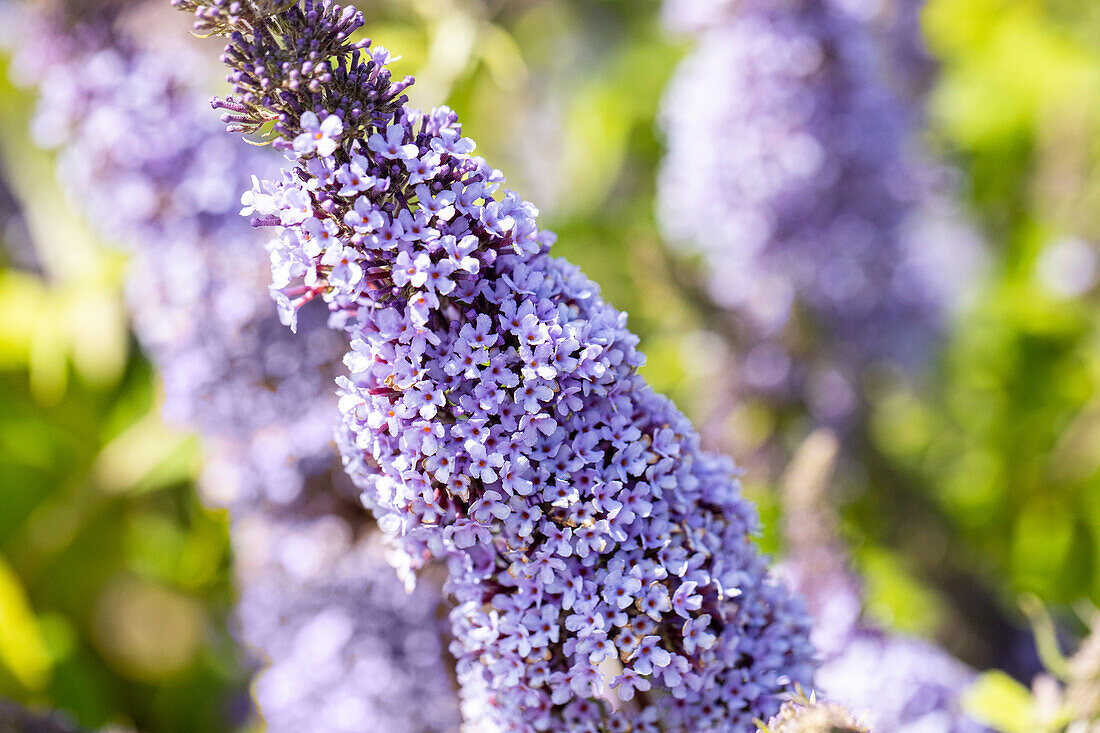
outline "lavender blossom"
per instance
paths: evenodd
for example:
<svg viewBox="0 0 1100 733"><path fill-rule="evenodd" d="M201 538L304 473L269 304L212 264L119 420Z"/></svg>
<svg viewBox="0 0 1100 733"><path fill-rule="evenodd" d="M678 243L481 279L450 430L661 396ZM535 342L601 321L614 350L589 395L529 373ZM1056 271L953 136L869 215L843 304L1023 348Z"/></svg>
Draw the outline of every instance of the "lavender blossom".
<svg viewBox="0 0 1100 733"><path fill-rule="evenodd" d="M937 65L933 55L926 45L920 16L928 0L892 0L879 9L879 18L883 39L882 43L889 62L888 66L892 73L894 85L910 97L922 99L927 96L935 80Z"/></svg>
<svg viewBox="0 0 1100 733"><path fill-rule="evenodd" d="M439 605L438 586L426 582L410 595L383 558L377 531L356 540L347 521L331 514L309 522L284 522L253 512L235 524L234 535L238 573L248 581L242 585L238 613L245 642L264 655L268 665L254 682L254 694L270 733L355 733L366 728L382 731L444 731L456 728L458 711L455 697L440 693L453 688L441 659L445 651L440 625L435 617Z"/></svg>
<svg viewBox="0 0 1100 733"><path fill-rule="evenodd" d="M125 31L133 17L89 14L70 28L57 16L21 9L17 68L43 90L35 125L40 137L62 146L58 174L93 225L134 254L127 294L137 336L164 378L166 412L202 434L208 458L202 485L206 498L230 508L241 600L238 615L242 637L268 665L253 685L257 703L270 731L348 730L441 731L456 727L458 708L443 658L442 624L434 617L442 602L438 578L409 598L377 549L378 533L361 507L340 498L351 490L333 476L336 401L331 385L347 342L326 326L327 313L320 303L304 312L298 336L280 326L269 296L262 240L239 216L236 200L251 171L275 170L270 152L234 143L204 111L203 58L159 35L144 15L140 35Z"/></svg>
<svg viewBox="0 0 1100 733"><path fill-rule="evenodd" d="M194 428L207 438L232 445L239 483L205 482L211 500L231 505L261 500L287 506L302 493L303 478L331 464L332 400L326 387L335 374L343 340L324 327L324 309L311 314L308 346L279 327L266 297L266 268L252 264L262 243L237 217L239 188L249 185L247 169L277 170L267 152L240 146L225 138L202 112L201 57L182 44L167 41L154 49L140 46L137 38L111 24L112 13L63 30L60 20L28 14L12 16L13 23L22 22L24 31L13 33L17 80L36 84L42 95L32 124L38 143L59 148L58 179L97 231L133 254L126 294L140 343L157 366L164 383L166 416L177 424Z"/></svg>
<svg viewBox="0 0 1100 733"><path fill-rule="evenodd" d="M825 658L815 677L815 685L823 694L858 714L866 711L865 720L874 729L885 731L941 731L945 733L978 733L987 730L964 713L961 694L975 681L975 672L935 645L920 639L889 634L869 625L861 624L852 628L840 652Z"/></svg>
<svg viewBox="0 0 1100 733"><path fill-rule="evenodd" d="M502 187L503 175L480 158L447 107L424 113L406 107L403 91L413 80L392 81L385 51L349 40L363 19L354 9L308 0L277 9L256 3L174 1L196 15L196 30L230 35L225 55L235 94L217 102L231 131L253 132L270 123L275 143L296 161L279 180L259 182L247 196L258 224L277 228L271 250L274 295L287 324L294 327L300 305L321 295L351 339L347 377L339 378L344 462L395 548L394 560L411 574L433 556L449 560L448 590L458 601L451 617L465 719L472 730L741 730L779 710L779 696L811 673L807 623L798 601L772 579L749 537L758 527L754 509L741 497L731 462L702 452L689 422L636 373L643 360L621 313L608 306L577 268L548 254L554 236L537 228L535 207Z"/></svg>
<svg viewBox="0 0 1100 733"><path fill-rule="evenodd" d="M786 515L785 533L790 550L783 569L807 600L814 617L812 639L823 661L814 676L814 688L828 700L843 705L873 729L884 731L935 731L945 733L979 733L985 729L963 713L962 695L977 677L972 670L935 645L924 640L890 633L862 618L863 590L836 535L836 518L824 493L839 446L833 434L820 430L809 437L797 453L785 479L784 504Z"/></svg>
<svg viewBox="0 0 1100 733"><path fill-rule="evenodd" d="M659 179L658 216L666 239L682 250L703 255L709 299L732 316L733 337L742 356L737 368L740 392L804 404L820 422L849 423L859 404L860 373L873 362L888 361L908 369L923 364L963 286L970 281L978 256L975 236L961 222L950 197L950 172L931 163L913 144L921 113L898 89L921 74L894 73L882 38L913 33L916 2L904 1L886 34L880 31L882 0L762 0L728 1L670 0L665 11L672 27L698 33L697 47L679 68L666 93L661 118L668 149ZM895 55L909 59L917 54L912 49Z"/></svg>

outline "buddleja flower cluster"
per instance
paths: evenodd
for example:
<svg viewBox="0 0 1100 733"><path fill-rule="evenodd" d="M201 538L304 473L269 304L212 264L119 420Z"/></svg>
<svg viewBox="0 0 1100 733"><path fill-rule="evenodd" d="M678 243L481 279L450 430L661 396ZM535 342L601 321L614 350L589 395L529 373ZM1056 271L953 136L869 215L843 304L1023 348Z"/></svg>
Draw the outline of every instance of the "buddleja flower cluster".
<svg viewBox="0 0 1100 733"><path fill-rule="evenodd" d="M438 583L424 582L410 595L384 559L377 531L357 539L345 518L330 514L309 523L282 521L252 514L237 523L234 533L238 573L248 581L242 585L238 612L245 642L264 653L269 663L254 683L254 694L270 733L357 733L366 729L382 731L451 731L457 727L458 707L445 667L439 662L445 652L436 615L439 606Z"/></svg>
<svg viewBox="0 0 1100 733"><path fill-rule="evenodd" d="M812 639L822 659L814 679L815 689L829 701L841 704L876 731L935 731L945 733L980 733L987 730L963 713L963 694L975 679L975 673L938 646L917 638L890 633L861 617L864 603L863 588L851 568L848 557L837 536L837 517L827 498L825 485L837 448L835 437L820 431L806 440L792 464L784 494L785 533L789 550L783 569L806 600L814 617Z"/></svg>
<svg viewBox="0 0 1100 733"><path fill-rule="evenodd" d="M84 3L79 24L59 14L20 7L4 18L18 47L17 68L42 91L35 122L40 139L60 145L59 176L96 230L128 249L134 255L127 294L137 336L163 377L166 407L173 417L201 433L208 459L202 486L207 499L230 506L234 550L248 561L239 568L241 635L270 666L255 684L256 699L269 731L334 731L372 726L380 730L449 731L457 725L457 701L443 659L443 627L433 616L441 603L440 582L426 583L414 598L404 598L400 582L378 552L366 512L339 495L355 496L345 480L333 480L335 406L331 384L347 342L327 327L324 307L308 308L297 337L280 325L268 293L263 241L239 216L237 200L251 170L276 170L269 153L227 138L210 115L202 84L208 64L157 26L162 20L141 3L92 14ZM346 527L349 521L362 528L355 538ZM127 32L140 16L141 34Z"/></svg>
<svg viewBox="0 0 1100 733"><path fill-rule="evenodd" d="M110 21L118 7L66 30L60 21L24 15L25 32L13 33L17 79L37 84L41 97L33 123L36 141L59 150L58 179L99 233L134 254L127 296L141 343L157 365L164 382L166 416L231 446L237 482L227 473L206 484L220 504L260 500L286 505L302 493L302 476L327 467L333 420L327 387L343 347L340 338L324 328L324 309L310 315L309 349L280 328L265 297L266 269L253 264L260 240L237 218L239 188L248 184L247 169L276 170L270 156L225 139L202 111L201 57L179 43L163 43L154 50L141 47L130 34L115 30ZM321 455L310 470L302 471L296 463Z"/></svg>
<svg viewBox="0 0 1100 733"><path fill-rule="evenodd" d="M636 371L643 361L623 315L599 299L598 288L574 267L548 254L554 237L538 228L535 207L503 187L503 176L479 157L449 108L423 113L406 107L403 91L412 80L392 81L384 49L346 40L362 19L353 9L307 0L276 13L257 4L175 2L196 15L198 29L230 34L225 56L235 93L219 103L232 130L259 130L261 121L274 119L279 143L297 162L278 180L258 183L245 198L256 223L278 228L271 249L274 295L291 327L300 305L321 295L350 336L349 377L339 379L344 460L384 530L396 541L396 561L411 572L433 557L449 558L449 589L459 602L451 616L465 718L473 730L742 730L777 711L780 693L810 675L806 620L790 593L768 577L764 560L749 541L757 519L740 493L730 462L700 452L696 432L668 401L652 392Z"/></svg>
<svg viewBox="0 0 1100 733"><path fill-rule="evenodd" d="M888 361L907 368L922 364L962 286L969 281L978 257L978 246L947 197L950 174L914 148L914 132L921 120L918 109L898 88L918 84L922 70L892 68L891 59L921 66L913 47L915 2L902 2L889 29L876 22L881 0L767 0L727 1L670 0L665 10L671 26L697 34L697 47L678 69L666 93L661 118L668 148L659 179L659 219L666 239L704 259L709 299L731 313L741 358L739 388L745 393L803 402L818 420L840 425L858 408L860 371L876 361ZM893 36L906 36L888 50L881 41Z"/></svg>

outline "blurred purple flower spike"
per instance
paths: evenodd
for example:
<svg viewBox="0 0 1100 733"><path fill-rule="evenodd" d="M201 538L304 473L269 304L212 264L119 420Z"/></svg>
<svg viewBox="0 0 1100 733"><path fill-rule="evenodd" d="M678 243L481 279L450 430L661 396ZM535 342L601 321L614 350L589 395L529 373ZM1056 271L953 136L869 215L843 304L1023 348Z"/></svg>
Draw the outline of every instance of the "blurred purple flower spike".
<svg viewBox="0 0 1100 733"><path fill-rule="evenodd" d="M679 68L667 90L660 119L668 149L659 178L658 213L664 236L677 248L702 255L706 294L716 308L731 315L739 361L736 382L740 394L803 404L819 423L844 427L858 418L864 369L881 361L909 370L926 365L952 311L976 276L983 247L953 203L954 173L921 152L915 135L922 125L921 103L901 91L919 88L930 66L919 50L918 3L838 0L668 0L665 9L669 27L696 34L697 46ZM886 5L895 13L883 18Z"/></svg>
<svg viewBox="0 0 1100 733"><path fill-rule="evenodd" d="M122 15L118 6L97 14L81 3L76 24L50 12L22 7L12 17L24 32L11 34L20 79L36 83L42 91L35 122L40 140L60 147L59 176L93 226L133 254L127 296L137 337L163 377L166 415L202 434L207 460L201 489L209 502L229 506L240 596L237 616L241 637L266 665L253 686L258 709L271 733L334 733L359 730L444 731L457 727L458 706L444 658L444 625L436 616L442 602L439 577L432 577L411 597L383 558L378 533L334 462L335 397L332 384L347 341L326 326L327 314L320 302L302 312L297 336L280 326L269 296L263 239L239 216L236 200L252 172L277 171L277 155L229 139L210 115L203 86L208 64L142 14L140 34L127 31L136 21L126 14L150 9L135 2ZM338 131L319 123L314 150L323 149ZM272 199L260 191L247 204L263 212Z"/></svg>

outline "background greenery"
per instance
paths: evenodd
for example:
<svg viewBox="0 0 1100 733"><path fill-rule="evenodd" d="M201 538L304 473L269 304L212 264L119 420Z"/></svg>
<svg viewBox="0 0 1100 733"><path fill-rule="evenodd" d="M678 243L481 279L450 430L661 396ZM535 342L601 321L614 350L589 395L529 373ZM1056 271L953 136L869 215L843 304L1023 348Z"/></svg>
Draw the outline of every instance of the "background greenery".
<svg viewBox="0 0 1100 733"><path fill-rule="evenodd" d="M875 378L863 386L872 406L835 488L846 507L844 532L869 591L869 611L891 627L935 637L976 667L1000 667L1027 682L1038 667L1016 600L1029 591L1050 607L1068 639L1081 631L1070 606L1100 602L1100 316L1096 287L1067 294L1047 277L1051 249L1075 239L1094 257L1100 226L1100 9L1090 0L931 0L923 17L926 37L941 66L929 99L928 144L962 168L965 202L989 242L991 269L957 319L935 369L915 379ZM224 516L200 506L192 483L202 460L194 439L163 427L157 415L157 379L128 334L120 293L126 262L71 215L53 180L53 161L27 142L28 94L0 86L0 134L7 196L0 196L6 263L0 271L0 695L70 711L85 726L119 722L153 733L238 730L247 720L247 661L229 640L231 555ZM654 179L662 148L655 121L661 90L689 44L662 32L656 0L392 0L367 4L370 36L402 56L397 72L418 74L412 100L426 107L447 99L483 152L543 213L545 223L559 234L559 253L583 266L643 338L647 377L702 423L723 380L723 351L708 328L712 316L683 285L682 268L662 247L653 216ZM746 403L717 434L747 467L745 483L769 526L763 546L779 552L777 483L783 462L754 460L759 446L771 441L790 453L811 426Z"/></svg>

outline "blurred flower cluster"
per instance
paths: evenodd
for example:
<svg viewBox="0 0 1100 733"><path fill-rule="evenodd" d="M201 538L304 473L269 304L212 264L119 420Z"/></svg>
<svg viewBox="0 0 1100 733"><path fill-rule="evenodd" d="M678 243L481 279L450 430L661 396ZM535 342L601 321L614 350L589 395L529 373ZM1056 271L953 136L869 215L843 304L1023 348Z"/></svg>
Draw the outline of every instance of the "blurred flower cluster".
<svg viewBox="0 0 1100 733"><path fill-rule="evenodd" d="M881 360L911 369L926 363L953 305L972 282L981 248L950 204L950 175L921 153L916 136L922 117L918 98L902 94L900 82L922 65L912 52L897 54L906 67L893 68L874 3L786 0L778 2L701 2L674 0L664 8L671 27L698 34L697 46L676 72L663 101L662 121L668 148L658 185L659 220L670 243L703 254L706 293L716 307L729 311L737 362L733 369L738 397L760 393L802 402L815 421L836 425L854 422L862 401L862 372Z"/></svg>
<svg viewBox="0 0 1100 733"><path fill-rule="evenodd" d="M890 632L862 616L864 602L862 584L854 574L837 534L836 514L829 504L828 485L840 444L831 431L812 432L798 450L783 481L787 552L783 569L807 601L816 621L811 638L822 660L815 676L816 690L830 700L845 705L850 710L864 712L863 721L876 731L933 730L949 733L976 733L985 729L964 713L963 693L974 681L975 673L941 649L927 641Z"/></svg>
<svg viewBox="0 0 1100 733"><path fill-rule="evenodd" d="M299 339L281 327L269 307L263 246L234 205L251 172L274 169L270 151L234 144L206 109L204 59L183 44L180 31L152 8L137 4L71 12L63 5L51 12L26 11L13 64L19 78L44 90L33 125L41 144L60 146L58 178L103 237L133 251L126 293L136 336L163 378L165 416L200 433L209 458L200 485L206 500L229 507L238 574L240 635L269 667L256 685L257 706L270 730L353 730L365 716L379 726L415 730L443 730L456 713L442 657L442 632L432 617L440 602L439 589L420 591L420 612L387 571L380 548L369 549L369 515L355 506L333 472L335 407L331 386L342 339L325 327L324 311L312 310ZM440 700L421 718L415 701ZM392 620L419 618L403 635ZM386 688L370 684L370 675L388 676ZM370 659L371 674L356 671Z"/></svg>

